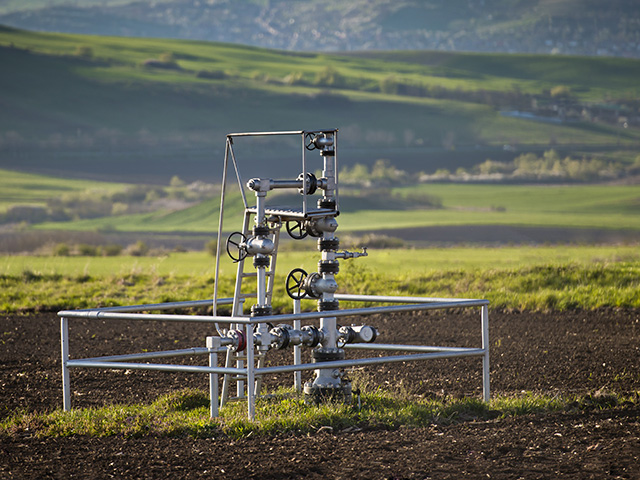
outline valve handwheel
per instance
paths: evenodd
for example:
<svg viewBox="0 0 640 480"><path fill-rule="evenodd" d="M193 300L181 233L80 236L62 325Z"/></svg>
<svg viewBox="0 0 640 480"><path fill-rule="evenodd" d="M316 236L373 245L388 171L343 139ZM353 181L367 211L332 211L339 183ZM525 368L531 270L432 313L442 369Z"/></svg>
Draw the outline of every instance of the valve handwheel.
<svg viewBox="0 0 640 480"><path fill-rule="evenodd" d="M289 273L286 280L286 289L287 293L291 298L295 300L299 300L306 297L307 293L304 287L304 282L308 275L306 271L300 268L296 268Z"/></svg>
<svg viewBox="0 0 640 480"><path fill-rule="evenodd" d="M298 240L305 238L308 234L305 228L303 228L303 221L286 221L286 229L291 238Z"/></svg>
<svg viewBox="0 0 640 480"><path fill-rule="evenodd" d="M247 251L244 247L246 241L246 237L243 233L239 232L234 232L227 238L226 245L226 249L227 253L232 260L237 263L238 262L245 259L247 255Z"/></svg>
<svg viewBox="0 0 640 480"><path fill-rule="evenodd" d="M305 134L305 148L310 151L314 150L318 147L315 143L316 138L316 134L311 132Z"/></svg>

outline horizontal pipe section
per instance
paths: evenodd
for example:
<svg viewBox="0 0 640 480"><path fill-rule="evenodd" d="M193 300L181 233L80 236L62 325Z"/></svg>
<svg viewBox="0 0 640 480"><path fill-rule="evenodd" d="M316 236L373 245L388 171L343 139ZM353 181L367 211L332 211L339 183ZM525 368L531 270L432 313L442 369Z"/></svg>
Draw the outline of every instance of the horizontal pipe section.
<svg viewBox="0 0 640 480"><path fill-rule="evenodd" d="M355 359L302 364L294 365L288 365L258 368L255 371L256 375L265 374L284 373L302 370L328 369L332 368L337 369L342 368L401 362L425 360L429 359L470 356L482 356L486 352L482 349L475 349L471 348L461 352L444 352L420 353L409 355L402 355L359 359Z"/></svg>
<svg viewBox="0 0 640 480"><path fill-rule="evenodd" d="M251 132L233 133L227 134L227 138L242 137L267 136L290 135L298 135L308 133L332 133L338 130L336 129L326 129L322 130L313 130L287 131L265 132Z"/></svg>
<svg viewBox="0 0 640 480"><path fill-rule="evenodd" d="M420 352L464 352L471 349L473 350L477 350L477 348L465 347L451 347L431 346L409 345L386 344L368 343L356 343L352 344L348 344L344 345L344 349L372 350L393 351Z"/></svg>
<svg viewBox="0 0 640 480"><path fill-rule="evenodd" d="M187 365L160 364L146 363L112 362L107 362L80 360L70 360L66 363L68 368L92 368L146 370L151 370L173 372L208 373L246 375L246 369L236 368L199 366Z"/></svg>
<svg viewBox="0 0 640 480"><path fill-rule="evenodd" d="M233 133L227 134L227 138L242 137L266 136L289 135L299 135L304 133L304 131L277 131L275 132L251 132Z"/></svg>
<svg viewBox="0 0 640 480"><path fill-rule="evenodd" d="M329 316L334 317L345 317L359 315L369 315L381 313L396 313L423 310L432 310L458 307L463 308L476 307L490 304L488 300L462 300L453 302L437 302L420 304L398 305L337 310L318 312L308 312L297 314L286 314L257 317L251 320L251 323L277 322L301 319L299 320L321 318Z"/></svg>
<svg viewBox="0 0 640 480"><path fill-rule="evenodd" d="M58 312L58 316L68 318L107 319L120 319L166 321L173 321L182 322L186 321L210 323L239 324L251 324L266 323L271 321L278 322L293 320L315 319L327 317L327 312L308 312L297 314L282 314L256 317L252 318L244 317L162 314L142 314L111 312L99 310L73 310ZM488 305L489 300L460 300L454 301L372 307L339 310L331 311L331 317L344 317L358 315L370 315L380 313L397 313L424 310L432 310L459 307L464 308Z"/></svg>
<svg viewBox="0 0 640 480"><path fill-rule="evenodd" d="M142 320L163 321L186 322L220 323L229 324L233 323L242 324L247 324L256 323L245 317L217 316L191 315L165 314L120 313L118 312L109 312L98 310L85 310L83 311L74 310L70 311L64 311L58 312L58 316L68 318L100 319L121 320Z"/></svg>
<svg viewBox="0 0 640 480"><path fill-rule="evenodd" d="M213 304L213 299L207 299L205 300L184 301L176 302L169 302L154 304L145 304L126 306L119 306L88 309L80 309L74 311L92 311L115 312L134 312L152 310L164 310L182 308L190 308L205 307ZM224 298L218 299L217 303L221 305L228 305L233 303L233 298Z"/></svg>
<svg viewBox="0 0 640 480"><path fill-rule="evenodd" d="M214 351L211 349L204 347L194 347L192 348L166 351L146 352L131 354L127 354L107 356L95 357L78 359L76 360L93 361L121 361L142 360L158 358L175 357L179 356L200 355L204 354L226 352L226 348L224 347Z"/></svg>
<svg viewBox="0 0 640 480"><path fill-rule="evenodd" d="M462 301L472 301L476 299L451 298L433 297L394 296L367 295L349 294L340 294L336 293L334 297L339 300L350 301L373 302L398 303L434 303L432 302L448 303Z"/></svg>

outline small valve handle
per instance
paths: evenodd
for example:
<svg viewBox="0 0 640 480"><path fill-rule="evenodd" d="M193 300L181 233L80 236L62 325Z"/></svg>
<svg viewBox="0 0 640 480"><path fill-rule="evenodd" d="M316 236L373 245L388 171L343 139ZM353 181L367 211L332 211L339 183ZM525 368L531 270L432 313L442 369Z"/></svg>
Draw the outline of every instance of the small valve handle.
<svg viewBox="0 0 640 480"><path fill-rule="evenodd" d="M246 236L242 232L236 231L231 234L227 239L226 244L226 249L227 253L232 260L236 263L240 261L245 259L248 253L246 249Z"/></svg>
<svg viewBox="0 0 640 480"><path fill-rule="evenodd" d="M295 300L299 300L304 298L308 295L307 291L305 287L305 281L308 275L304 269L300 268L296 268L289 273L286 280L286 289L287 293L291 298Z"/></svg>
<svg viewBox="0 0 640 480"><path fill-rule="evenodd" d="M286 229L291 238L298 240L305 238L308 234L306 229L304 226L302 221L286 221Z"/></svg>
<svg viewBox="0 0 640 480"><path fill-rule="evenodd" d="M314 150L318 147L317 146L315 142L316 136L316 134L312 132L309 132L305 134L305 148L310 151Z"/></svg>

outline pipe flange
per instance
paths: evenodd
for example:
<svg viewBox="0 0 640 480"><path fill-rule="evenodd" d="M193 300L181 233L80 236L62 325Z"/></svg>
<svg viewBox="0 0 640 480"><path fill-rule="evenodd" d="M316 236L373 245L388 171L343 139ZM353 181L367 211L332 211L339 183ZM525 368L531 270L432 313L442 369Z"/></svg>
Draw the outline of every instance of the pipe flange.
<svg viewBox="0 0 640 480"><path fill-rule="evenodd" d="M336 206L336 200L332 198L322 198L318 199L317 204L318 208L325 208L335 210Z"/></svg>
<svg viewBox="0 0 640 480"><path fill-rule="evenodd" d="M321 152L321 156L325 156L327 157L332 156L330 157L335 156L335 151L333 150L322 150Z"/></svg>
<svg viewBox="0 0 640 480"><path fill-rule="evenodd" d="M237 352L241 352L245 350L247 345L246 337L245 333L241 330L231 330L227 332L226 337L231 339L232 343L229 347L232 351Z"/></svg>
<svg viewBox="0 0 640 480"><path fill-rule="evenodd" d="M330 361L345 360L345 349L334 348L328 349L323 348L319 348L312 351L312 355L313 363L317 363Z"/></svg>
<svg viewBox="0 0 640 480"><path fill-rule="evenodd" d="M278 325L269 332L277 338L275 345L276 349L280 350L288 347L290 343L290 338L289 329L292 327L286 326L282 326Z"/></svg>
<svg viewBox="0 0 640 480"><path fill-rule="evenodd" d="M270 263L270 259L268 256L262 255L256 255L253 260L253 266L257 268L260 267L269 267Z"/></svg>
<svg viewBox="0 0 640 480"><path fill-rule="evenodd" d="M317 243L319 251L335 251L339 248L340 242L338 236L333 238L320 238Z"/></svg>
<svg viewBox="0 0 640 480"><path fill-rule="evenodd" d="M301 331L306 335L306 339L302 342L307 346L313 348L317 346L323 340L323 335L321 331L316 327L311 325L301 327Z"/></svg>
<svg viewBox="0 0 640 480"><path fill-rule="evenodd" d="M264 225L257 225L253 227L253 235L257 237L258 236L265 236L270 234L270 228Z"/></svg>
<svg viewBox="0 0 640 480"><path fill-rule="evenodd" d="M311 195L316 192L318 184L316 176L312 172L307 172L307 178L304 182L304 177L302 173L296 178L303 183L303 188L299 188L298 191L301 194Z"/></svg>
<svg viewBox="0 0 640 480"><path fill-rule="evenodd" d="M339 309L339 301L335 299L331 300L319 300L317 309L319 312L328 311L334 311Z"/></svg>
<svg viewBox="0 0 640 480"><path fill-rule="evenodd" d="M273 311L271 306L263 306L253 305L251 308L251 317L266 316L271 316Z"/></svg>
<svg viewBox="0 0 640 480"><path fill-rule="evenodd" d="M339 273L339 262L336 260L320 260L318 263L318 270L320 274L326 273L331 274L335 274Z"/></svg>

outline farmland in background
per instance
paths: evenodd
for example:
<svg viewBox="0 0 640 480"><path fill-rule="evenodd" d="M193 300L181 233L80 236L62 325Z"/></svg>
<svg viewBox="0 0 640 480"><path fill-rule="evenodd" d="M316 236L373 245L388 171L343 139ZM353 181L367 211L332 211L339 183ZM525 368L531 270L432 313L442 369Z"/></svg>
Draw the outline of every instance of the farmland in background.
<svg viewBox="0 0 640 480"><path fill-rule="evenodd" d="M0 118L0 166L67 176L147 183L164 183L177 174L189 181L219 178L224 135L234 131L297 130L303 128L340 128L342 165L367 164L383 159L410 173L467 168L489 159L509 162L522 153L556 149L561 156L596 157L625 166L634 162L640 140L637 99L640 61L631 59L433 52L353 53L346 54L294 53L225 44L188 41L35 33L0 27L0 60L4 65L0 86L3 114ZM279 159L298 144L261 143L250 151L250 168L265 162L274 165L274 175L284 176L289 170L279 170Z"/></svg>
<svg viewBox="0 0 640 480"><path fill-rule="evenodd" d="M391 236L394 229L450 225L506 225L540 227L557 227L640 230L638 216L640 188L636 186L582 185L531 186L491 185L430 184L369 191L345 191L341 196L340 231L346 232L376 230L388 230ZM116 216L67 222L51 222L36 226L43 229L139 232L216 232L220 199L215 198L179 211L159 211L142 214ZM225 213L225 231L240 230L242 219L241 198L237 195L229 203L229 209ZM436 205L421 203L421 199L438 200Z"/></svg>

